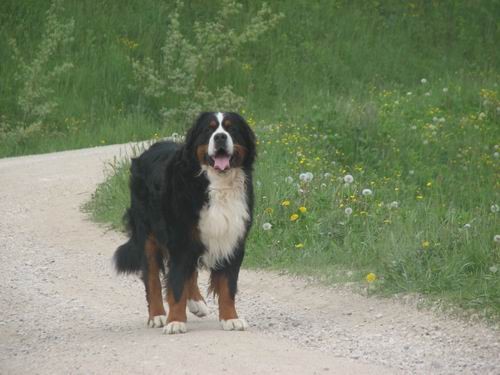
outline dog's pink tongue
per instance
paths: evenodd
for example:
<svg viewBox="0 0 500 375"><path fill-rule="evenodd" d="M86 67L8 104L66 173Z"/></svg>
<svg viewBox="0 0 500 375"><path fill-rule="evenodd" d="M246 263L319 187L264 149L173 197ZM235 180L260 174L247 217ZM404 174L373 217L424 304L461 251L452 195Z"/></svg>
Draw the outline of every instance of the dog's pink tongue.
<svg viewBox="0 0 500 375"><path fill-rule="evenodd" d="M214 168L223 171L229 168L230 166L230 157L226 155L222 155L220 156L216 156L214 159Z"/></svg>

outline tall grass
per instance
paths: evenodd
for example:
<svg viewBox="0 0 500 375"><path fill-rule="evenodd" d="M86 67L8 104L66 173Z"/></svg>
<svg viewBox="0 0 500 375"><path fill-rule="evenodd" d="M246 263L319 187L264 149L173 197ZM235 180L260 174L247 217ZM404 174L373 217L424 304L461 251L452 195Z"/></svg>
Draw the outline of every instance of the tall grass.
<svg viewBox="0 0 500 375"><path fill-rule="evenodd" d="M479 87L498 81L500 32L497 23L500 11L497 0L477 2L447 0L438 2L418 1L411 2L383 1L273 1L270 8L274 14L283 13L285 17L274 28L240 50L236 60L222 69L205 74L203 85L212 93L223 87L231 86L235 94L244 99L243 106L264 120L277 120L285 113L297 120L311 118L317 112L312 106L327 107L341 98L371 98L375 89L403 87L411 92L423 76L446 87L450 81L461 88L460 100L471 104ZM174 2L126 0L119 2L98 3L88 0L63 2L64 10L57 14L62 25L74 19L71 44L55 50L47 66L48 70L65 62L73 64L73 68L58 79L48 83L46 88L52 92L47 101L58 105L44 121L44 130L32 136L12 137L0 144L0 155L11 155L101 144L103 127L114 126L105 142L119 142L132 132L138 138L150 138L152 125L156 132L170 132L174 126L185 128L186 123L163 122L157 111L144 101L140 92L129 87L134 83L133 60L151 59L155 62L160 61L170 16L176 7ZM21 57L30 62L44 41L50 0L24 1L7 0L0 3L0 53L2 60L0 67L0 121L2 134L24 125L18 104L23 82L15 79L20 70L8 41L15 38ZM192 41L195 37L194 22L215 21L221 2L196 0L185 3L179 13L180 31ZM262 7L262 1L244 1L242 11L230 19L234 28L239 31L254 18ZM65 121L68 117L84 125L69 133ZM148 123L144 128L130 123Z"/></svg>

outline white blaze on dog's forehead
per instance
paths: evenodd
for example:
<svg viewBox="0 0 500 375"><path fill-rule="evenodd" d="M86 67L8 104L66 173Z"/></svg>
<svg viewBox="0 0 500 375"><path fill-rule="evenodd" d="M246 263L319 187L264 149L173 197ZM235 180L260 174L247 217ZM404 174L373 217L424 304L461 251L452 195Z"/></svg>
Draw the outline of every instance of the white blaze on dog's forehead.
<svg viewBox="0 0 500 375"><path fill-rule="evenodd" d="M224 114L221 112L217 112L216 115L216 117L219 123L219 125L222 125Z"/></svg>

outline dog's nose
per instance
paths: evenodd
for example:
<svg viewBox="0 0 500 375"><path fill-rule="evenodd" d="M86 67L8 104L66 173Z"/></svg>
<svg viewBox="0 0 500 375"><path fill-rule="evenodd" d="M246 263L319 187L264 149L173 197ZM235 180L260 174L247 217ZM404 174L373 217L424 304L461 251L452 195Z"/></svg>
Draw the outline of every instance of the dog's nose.
<svg viewBox="0 0 500 375"><path fill-rule="evenodd" d="M220 144L221 143L225 142L227 139L227 135L224 133L218 133L214 135L214 138L215 142Z"/></svg>

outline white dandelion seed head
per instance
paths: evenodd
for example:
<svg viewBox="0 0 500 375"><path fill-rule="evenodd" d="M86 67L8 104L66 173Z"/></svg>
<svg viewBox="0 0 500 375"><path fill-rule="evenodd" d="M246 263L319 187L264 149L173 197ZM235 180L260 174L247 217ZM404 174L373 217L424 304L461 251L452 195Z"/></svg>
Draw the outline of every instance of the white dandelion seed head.
<svg viewBox="0 0 500 375"><path fill-rule="evenodd" d="M434 121L432 122L438 122L439 121L438 117L434 116L432 120Z"/></svg>
<svg viewBox="0 0 500 375"><path fill-rule="evenodd" d="M446 87L441 90L445 93L447 93L449 89Z"/></svg>
<svg viewBox="0 0 500 375"><path fill-rule="evenodd" d="M491 266L490 268L489 266L489 271L492 273L496 273L498 270L499 269L495 266Z"/></svg>
<svg viewBox="0 0 500 375"><path fill-rule="evenodd" d="M443 123L447 120L443 117L441 117L441 119L440 117L438 121L441 123Z"/></svg>
<svg viewBox="0 0 500 375"><path fill-rule="evenodd" d="M332 176L332 174L328 172L324 173L323 177L327 179L331 178Z"/></svg>
<svg viewBox="0 0 500 375"><path fill-rule="evenodd" d="M346 215L350 216L353 212L352 208L348 207L344 209L344 211Z"/></svg>
<svg viewBox="0 0 500 375"><path fill-rule="evenodd" d="M287 176L285 179L285 183L286 182L290 184L293 183L293 178L291 176Z"/></svg>
<svg viewBox="0 0 500 375"><path fill-rule="evenodd" d="M417 128L417 126L416 125L412 125L411 128L411 130L416 130Z"/></svg>
<svg viewBox="0 0 500 375"><path fill-rule="evenodd" d="M500 149L500 145L496 144L493 146L494 150L496 150Z"/></svg>
<svg viewBox="0 0 500 375"><path fill-rule="evenodd" d="M421 81L422 84L426 84L427 83L427 79L426 78L422 78Z"/></svg>
<svg viewBox="0 0 500 375"><path fill-rule="evenodd" d="M319 185L323 188L326 188L327 186L327 184L325 183L321 183L321 185Z"/></svg>
<svg viewBox="0 0 500 375"><path fill-rule="evenodd" d="M310 172L304 172L306 173L302 173L299 175L299 179L304 182L310 182L313 178L313 174Z"/></svg>
<svg viewBox="0 0 500 375"><path fill-rule="evenodd" d="M414 175L415 171L413 170L409 170L409 175Z"/></svg>
<svg viewBox="0 0 500 375"><path fill-rule="evenodd" d="M412 92L407 92L406 94L407 96L411 96L412 94Z"/></svg>
<svg viewBox="0 0 500 375"><path fill-rule="evenodd" d="M371 196L373 193L374 192L370 189L366 188L362 190L362 195L365 196Z"/></svg>
<svg viewBox="0 0 500 375"><path fill-rule="evenodd" d="M301 188L299 188L298 191L298 193L303 194L306 192Z"/></svg>
<svg viewBox="0 0 500 375"><path fill-rule="evenodd" d="M354 179L354 177L352 175L348 174L344 176L343 179L345 183L349 184L353 183Z"/></svg>
<svg viewBox="0 0 500 375"><path fill-rule="evenodd" d="M491 205L490 209L492 213L496 213L500 211L500 206L496 204L492 204L494 205Z"/></svg>
<svg viewBox="0 0 500 375"><path fill-rule="evenodd" d="M500 243L500 234L495 234L493 238L494 242L499 243Z"/></svg>
<svg viewBox="0 0 500 375"><path fill-rule="evenodd" d="M486 114L484 112L480 112L479 116L477 117L481 120L484 120L482 119L486 118Z"/></svg>
<svg viewBox="0 0 500 375"><path fill-rule="evenodd" d="M466 229L470 229L471 228L471 224L469 223L465 223L467 224L464 224L463 228Z"/></svg>
<svg viewBox="0 0 500 375"><path fill-rule="evenodd" d="M423 139L423 144L426 145L430 142L426 139L424 141Z"/></svg>
<svg viewBox="0 0 500 375"><path fill-rule="evenodd" d="M429 96L432 94L429 92L427 92L423 95L425 96Z"/></svg>
<svg viewBox="0 0 500 375"><path fill-rule="evenodd" d="M272 224L268 222L265 223L264 222L262 226L263 230L267 231L271 229L272 228Z"/></svg>
<svg viewBox="0 0 500 375"><path fill-rule="evenodd" d="M398 201L394 201L390 203L389 206L391 209L395 209L399 208L399 203Z"/></svg>
<svg viewBox="0 0 500 375"><path fill-rule="evenodd" d="M261 187L262 183L261 185L261 181L256 181L256 183L257 187Z"/></svg>
<svg viewBox="0 0 500 375"><path fill-rule="evenodd" d="M498 152L494 152L493 155L493 157L498 159L500 157L500 153Z"/></svg>

